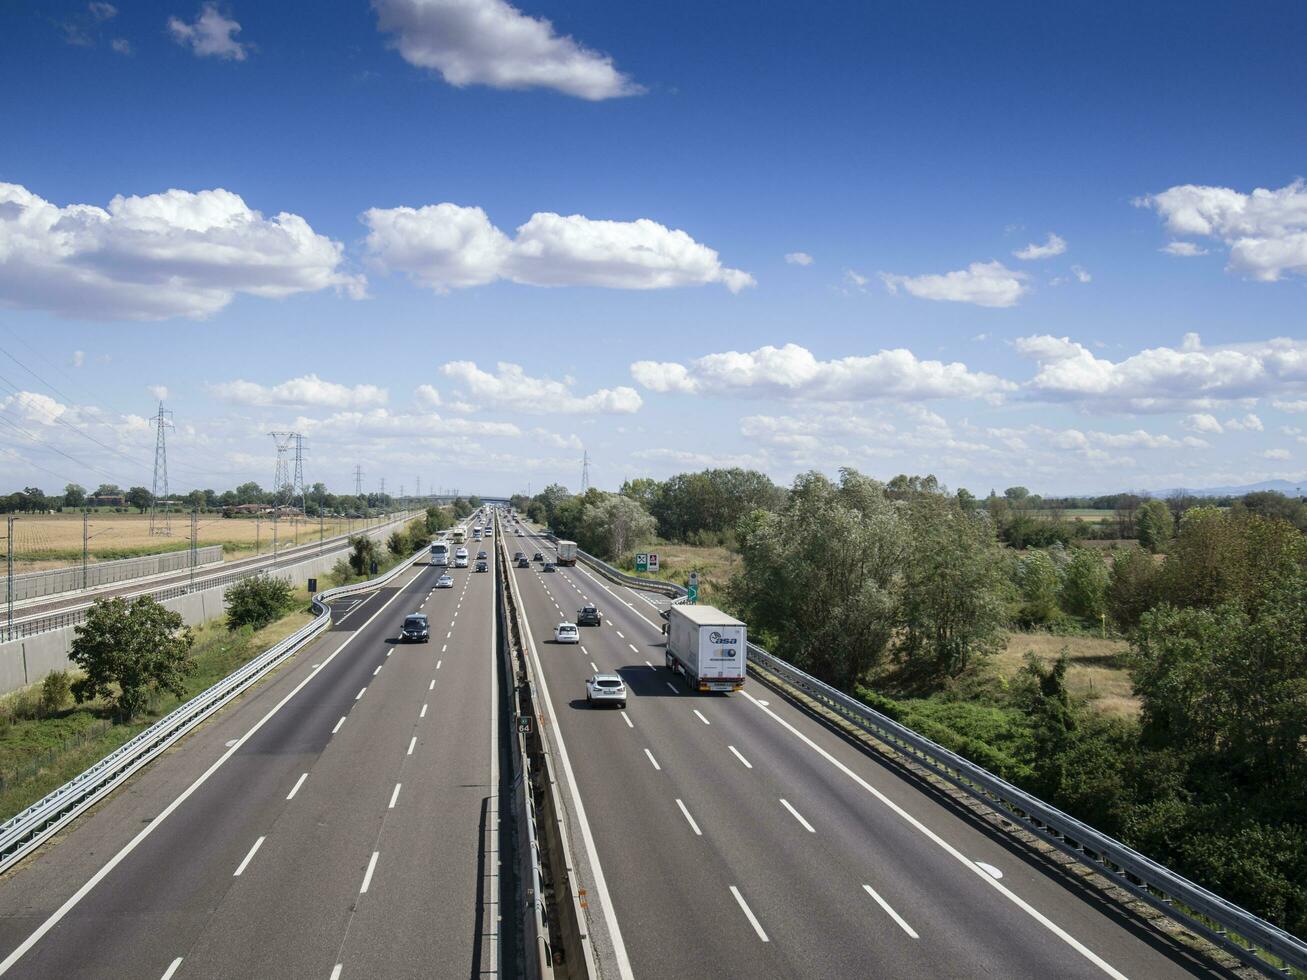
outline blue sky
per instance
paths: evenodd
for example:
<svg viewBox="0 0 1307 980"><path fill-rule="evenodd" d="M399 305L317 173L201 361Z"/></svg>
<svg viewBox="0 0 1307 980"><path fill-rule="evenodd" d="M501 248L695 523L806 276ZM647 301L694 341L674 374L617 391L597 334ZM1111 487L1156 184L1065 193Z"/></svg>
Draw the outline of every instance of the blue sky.
<svg viewBox="0 0 1307 980"><path fill-rule="evenodd" d="M357 463L376 481L504 492L578 479L583 446L598 485L721 463L758 466L784 482L803 469L926 472L981 493L1019 482L1046 493L1228 484L1307 476L1307 219L1304 37L1307 17L1300 4L894 5L623 4L433 0L314 3L121 3L12 3L0 8L0 349L0 467L8 484L149 483L152 402L161 387L175 416L173 484L222 486L273 475L272 429L299 428L310 438L309 476L344 490Z"/></svg>

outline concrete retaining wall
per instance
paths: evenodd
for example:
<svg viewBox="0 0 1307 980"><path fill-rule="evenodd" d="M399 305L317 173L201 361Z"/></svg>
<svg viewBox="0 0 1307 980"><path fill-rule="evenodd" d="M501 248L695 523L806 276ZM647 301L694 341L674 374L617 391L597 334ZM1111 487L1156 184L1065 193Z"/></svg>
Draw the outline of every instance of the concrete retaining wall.
<svg viewBox="0 0 1307 980"><path fill-rule="evenodd" d="M85 588L91 588L190 568L191 556L189 549L118 560L87 564L85 571ZM76 565L14 575L14 601L18 602L84 588L83 567ZM221 563L223 556L222 546L216 545L196 549L196 561L198 567ZM0 576L0 604L7 601L8 579Z"/></svg>
<svg viewBox="0 0 1307 980"><path fill-rule="evenodd" d="M0 695L40 682L49 672L70 667L68 657L75 635L74 626L68 626L0 644ZM225 587L217 587L163 600L162 605L181 614L186 625L197 625L223 615L225 610ZM296 587L304 585L310 577L323 577L349 550L343 547L270 572ZM367 533L381 543L395 528L391 524Z"/></svg>

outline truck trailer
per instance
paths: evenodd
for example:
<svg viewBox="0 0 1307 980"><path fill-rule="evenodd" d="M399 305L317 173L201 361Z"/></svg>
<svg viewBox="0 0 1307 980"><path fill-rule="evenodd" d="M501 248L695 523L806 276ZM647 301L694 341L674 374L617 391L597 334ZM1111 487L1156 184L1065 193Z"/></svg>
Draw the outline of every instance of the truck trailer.
<svg viewBox="0 0 1307 980"><path fill-rule="evenodd" d="M668 668L684 675L691 688L701 691L734 691L743 688L747 667L747 625L710 605L672 605L668 611L666 627L667 637L665 661Z"/></svg>
<svg viewBox="0 0 1307 980"><path fill-rule="evenodd" d="M577 559L577 545L574 541L559 540L557 543L557 559L556 564L562 566L572 566L576 565Z"/></svg>

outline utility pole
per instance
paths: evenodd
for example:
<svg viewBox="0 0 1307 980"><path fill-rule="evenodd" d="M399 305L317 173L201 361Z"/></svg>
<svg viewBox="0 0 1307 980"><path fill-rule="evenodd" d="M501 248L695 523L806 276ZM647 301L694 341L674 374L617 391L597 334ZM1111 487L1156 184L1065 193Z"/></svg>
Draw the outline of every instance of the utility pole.
<svg viewBox="0 0 1307 980"><path fill-rule="evenodd" d="M86 590L88 582L89 535L88 537L89 510L84 510L83 515L83 541L82 580L82 591Z"/></svg>
<svg viewBox="0 0 1307 980"><path fill-rule="evenodd" d="M256 559L260 553L260 538L261 516L256 514Z"/></svg>
<svg viewBox="0 0 1307 980"><path fill-rule="evenodd" d="M14 596L14 522L19 519L11 515L7 519L7 626L6 637L8 641L14 639L13 624Z"/></svg>
<svg viewBox="0 0 1307 980"><path fill-rule="evenodd" d="M590 462L587 450L583 450L581 489L582 496L586 493L589 487L589 468Z"/></svg>
<svg viewBox="0 0 1307 980"><path fill-rule="evenodd" d="M168 486L165 433L167 428L173 427L171 411L165 411L161 400L155 417L150 420L155 423L157 431L149 531L150 536L171 536L170 518L166 504L169 493ZM159 506L161 499L166 503L161 514Z"/></svg>
<svg viewBox="0 0 1307 980"><path fill-rule="evenodd" d="M319 553L322 553L324 549L324 525L323 508L319 504Z"/></svg>
<svg viewBox="0 0 1307 980"><path fill-rule="evenodd" d="M194 589L195 574L197 562L198 506L191 511L190 530L190 586L192 592Z"/></svg>
<svg viewBox="0 0 1307 980"><path fill-rule="evenodd" d="M303 473L303 435L295 432L294 436L295 446L294 469L294 487L300 497L301 513L306 515L306 490Z"/></svg>

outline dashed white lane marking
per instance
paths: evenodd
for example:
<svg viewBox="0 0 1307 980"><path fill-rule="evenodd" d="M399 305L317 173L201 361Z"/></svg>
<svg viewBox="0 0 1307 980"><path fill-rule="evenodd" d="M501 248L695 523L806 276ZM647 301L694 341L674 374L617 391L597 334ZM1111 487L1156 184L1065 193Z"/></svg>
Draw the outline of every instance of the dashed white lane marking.
<svg viewBox="0 0 1307 980"><path fill-rule="evenodd" d="M633 724L627 714L625 710L621 710L621 714L624 720L628 727L633 728Z"/></svg>
<svg viewBox="0 0 1307 980"><path fill-rule="evenodd" d="M395 807L401 788L402 784L396 783L395 787L389 802L388 809L392 809Z"/></svg>
<svg viewBox="0 0 1307 980"><path fill-rule="evenodd" d="M386 657L389 658L392 654L394 649L393 647L388 649L386 653Z"/></svg>
<svg viewBox="0 0 1307 980"><path fill-rule="evenodd" d="M241 876L265 840L265 836L260 836L240 864L234 873L234 877Z"/></svg>
<svg viewBox="0 0 1307 980"><path fill-rule="evenodd" d="M338 733L340 729L346 721L346 717L342 716L333 729L331 734L334 735Z"/></svg>
<svg viewBox="0 0 1307 980"><path fill-rule="evenodd" d="M751 769L753 768L750 762L732 745L728 745L729 750L734 754L745 767Z"/></svg>
<svg viewBox="0 0 1307 980"><path fill-rule="evenodd" d="M416 741L416 736L412 736L406 755L412 755L415 747Z"/></svg>
<svg viewBox="0 0 1307 980"><path fill-rule="evenodd" d="M670 682L665 682L667 687L671 689L675 693L680 694L679 689L675 685Z"/></svg>
<svg viewBox="0 0 1307 980"><path fill-rule="evenodd" d="M448 644L443 644L445 645L442 645L441 653L446 652L447 652L447 648Z"/></svg>
<svg viewBox="0 0 1307 980"><path fill-rule="evenodd" d="M731 892L757 934L762 942L769 942L768 937L742 896L739 890L735 885L729 886Z"/></svg>
<svg viewBox="0 0 1307 980"><path fill-rule="evenodd" d="M625 639L624 635L620 630L616 630L617 636L620 638Z"/></svg>
<svg viewBox="0 0 1307 980"><path fill-rule="evenodd" d="M591 661L590 663L593 670L597 673L598 673L598 668L594 661Z"/></svg>
<svg viewBox="0 0 1307 980"><path fill-rule="evenodd" d="M160 979L163 980L170 980L173 976L183 961L183 957L176 957L171 963Z"/></svg>
<svg viewBox="0 0 1307 980"><path fill-rule="evenodd" d="M285 799L289 801L293 799L307 778L308 773L304 772L299 778Z"/></svg>
<svg viewBox="0 0 1307 980"><path fill-rule="evenodd" d="M362 697L365 692L367 688L365 687L360 690L360 692L356 696L355 700L358 701Z"/></svg>
<svg viewBox="0 0 1307 980"><path fill-rule="evenodd" d="M781 797L780 802L801 825L810 833L815 833L815 828L785 799Z"/></svg>
<svg viewBox="0 0 1307 980"><path fill-rule="evenodd" d="M580 644L580 649L583 655L589 656L588 652L585 646Z"/></svg>
<svg viewBox="0 0 1307 980"><path fill-rule="evenodd" d="M634 652L638 654L640 652L638 648L633 644L628 643L628 647Z"/></svg>
<svg viewBox="0 0 1307 980"><path fill-rule="evenodd" d="M452 630L449 632L447 632L447 640L451 638L452 636Z"/></svg>
<svg viewBox="0 0 1307 980"><path fill-rule="evenodd" d="M428 689L429 691L434 690L435 683L435 679L433 678L430 683Z"/></svg>
<svg viewBox="0 0 1307 980"><path fill-rule="evenodd" d="M906 921L869 885L864 884L863 888L902 929L913 939L919 939L918 935Z"/></svg>
<svg viewBox="0 0 1307 980"><path fill-rule="evenodd" d="M656 760L651 751L645 747L644 751L655 770L661 771L661 767Z"/></svg>
<svg viewBox="0 0 1307 980"><path fill-rule="evenodd" d="M425 718L428 708L428 704L424 704L420 712L419 718Z"/></svg>
<svg viewBox="0 0 1307 980"><path fill-rule="evenodd" d="M693 713L706 725L711 725L710 721L697 709L693 709Z"/></svg>
<svg viewBox="0 0 1307 980"><path fill-rule="evenodd" d="M379 855L379 852L374 851L369 862L360 890L360 894L366 894L369 889Z"/></svg>
<svg viewBox="0 0 1307 980"><path fill-rule="evenodd" d="M440 669L442 664L443 664L443 660L438 660L437 662L436 669L438 670Z"/></svg>
<svg viewBox="0 0 1307 980"><path fill-rule="evenodd" d="M697 836L703 836L702 832L681 799L677 798L675 801L691 828Z"/></svg>
<svg viewBox="0 0 1307 980"><path fill-rule="evenodd" d="M375 678L382 668L382 665L378 665L374 670L373 675Z"/></svg>

